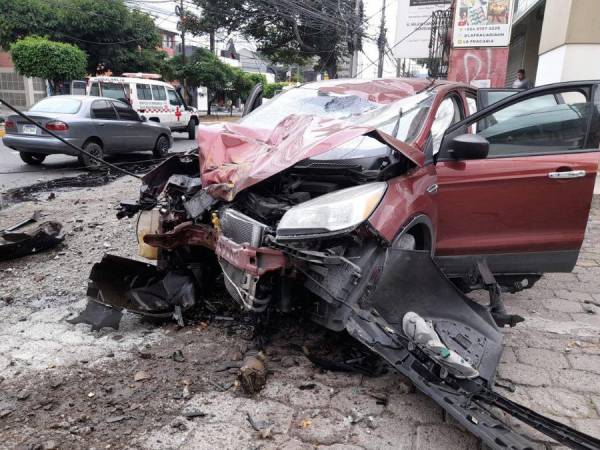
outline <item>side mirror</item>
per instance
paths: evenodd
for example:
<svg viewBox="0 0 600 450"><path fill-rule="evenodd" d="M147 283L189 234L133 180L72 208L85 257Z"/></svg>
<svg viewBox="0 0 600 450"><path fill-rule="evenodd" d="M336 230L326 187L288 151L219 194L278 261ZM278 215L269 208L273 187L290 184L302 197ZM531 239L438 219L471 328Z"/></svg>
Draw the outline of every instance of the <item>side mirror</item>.
<svg viewBox="0 0 600 450"><path fill-rule="evenodd" d="M140 119L142 122L146 122L148 120L146 116L142 115L140 115Z"/></svg>
<svg viewBox="0 0 600 450"><path fill-rule="evenodd" d="M448 149L448 153L453 159L457 160L480 159L484 159L487 157L489 150L489 142L482 136L475 134L463 134L454 138L450 144L450 148Z"/></svg>

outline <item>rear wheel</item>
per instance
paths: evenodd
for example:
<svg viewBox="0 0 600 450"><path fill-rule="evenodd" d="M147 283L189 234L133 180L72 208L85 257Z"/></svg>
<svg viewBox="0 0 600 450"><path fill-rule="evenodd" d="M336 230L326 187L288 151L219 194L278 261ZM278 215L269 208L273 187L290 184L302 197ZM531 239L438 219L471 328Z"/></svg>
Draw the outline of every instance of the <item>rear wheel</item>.
<svg viewBox="0 0 600 450"><path fill-rule="evenodd" d="M190 120L187 127L188 134L188 138L191 140L195 139L196 135L196 123L194 119L190 119Z"/></svg>
<svg viewBox="0 0 600 450"><path fill-rule="evenodd" d="M78 158L81 165L82 165L87 169L91 171L97 171L101 169L103 165L98 161L85 154L81 154ZM102 147L98 143L94 142L88 142L83 148L86 152L98 158L103 159L104 156Z"/></svg>
<svg viewBox="0 0 600 450"><path fill-rule="evenodd" d="M20 157L26 164L33 165L41 165L45 159L47 155L40 154L28 153L24 152L20 152Z"/></svg>
<svg viewBox="0 0 600 450"><path fill-rule="evenodd" d="M170 147L170 143L168 137L162 134L157 140L155 146L153 150L153 156L156 158L164 158L168 153Z"/></svg>

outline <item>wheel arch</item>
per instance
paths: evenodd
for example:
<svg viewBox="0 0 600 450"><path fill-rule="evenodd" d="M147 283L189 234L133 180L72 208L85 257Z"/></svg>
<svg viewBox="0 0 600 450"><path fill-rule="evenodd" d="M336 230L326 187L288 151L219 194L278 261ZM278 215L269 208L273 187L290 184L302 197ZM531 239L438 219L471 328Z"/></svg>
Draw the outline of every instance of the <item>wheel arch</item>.
<svg viewBox="0 0 600 450"><path fill-rule="evenodd" d="M403 235L408 234L412 235L415 239L416 246L415 250L428 250L433 257L435 250L435 232L433 224L430 218L424 214L417 214L407 221L397 234L392 242L392 248L400 240Z"/></svg>
<svg viewBox="0 0 600 450"><path fill-rule="evenodd" d="M97 143L100 147L104 149L104 144L102 140L102 139L97 136L90 136L92 137L88 137L84 142L82 146L82 148L86 146L87 144L92 142Z"/></svg>

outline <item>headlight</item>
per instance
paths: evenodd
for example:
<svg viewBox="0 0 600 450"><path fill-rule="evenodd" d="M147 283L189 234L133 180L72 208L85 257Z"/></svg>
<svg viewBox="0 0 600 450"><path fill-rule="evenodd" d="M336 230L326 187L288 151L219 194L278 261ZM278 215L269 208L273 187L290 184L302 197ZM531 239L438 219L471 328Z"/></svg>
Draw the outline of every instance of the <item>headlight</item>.
<svg viewBox="0 0 600 450"><path fill-rule="evenodd" d="M377 182L345 189L321 196L293 207L284 214L277 229L277 237L331 233L351 229L366 220L374 210L385 193L387 186L386 182Z"/></svg>

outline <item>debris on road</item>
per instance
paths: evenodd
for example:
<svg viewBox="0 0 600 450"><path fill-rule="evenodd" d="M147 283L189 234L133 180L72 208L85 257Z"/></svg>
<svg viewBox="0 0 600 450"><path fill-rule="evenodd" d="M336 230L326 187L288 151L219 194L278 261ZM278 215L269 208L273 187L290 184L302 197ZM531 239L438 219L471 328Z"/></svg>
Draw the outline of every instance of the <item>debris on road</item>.
<svg viewBox="0 0 600 450"><path fill-rule="evenodd" d="M32 218L28 219L5 230L0 235L0 261L18 258L43 251L51 248L63 241L64 236L61 232L63 227L61 223L54 221L46 221L31 229L19 232L17 230L38 220L35 214Z"/></svg>
<svg viewBox="0 0 600 450"><path fill-rule="evenodd" d="M266 361L264 353L260 352L256 355L247 357L240 368L238 378L240 384L244 392L249 395L253 395L259 392L265 385L267 376Z"/></svg>

